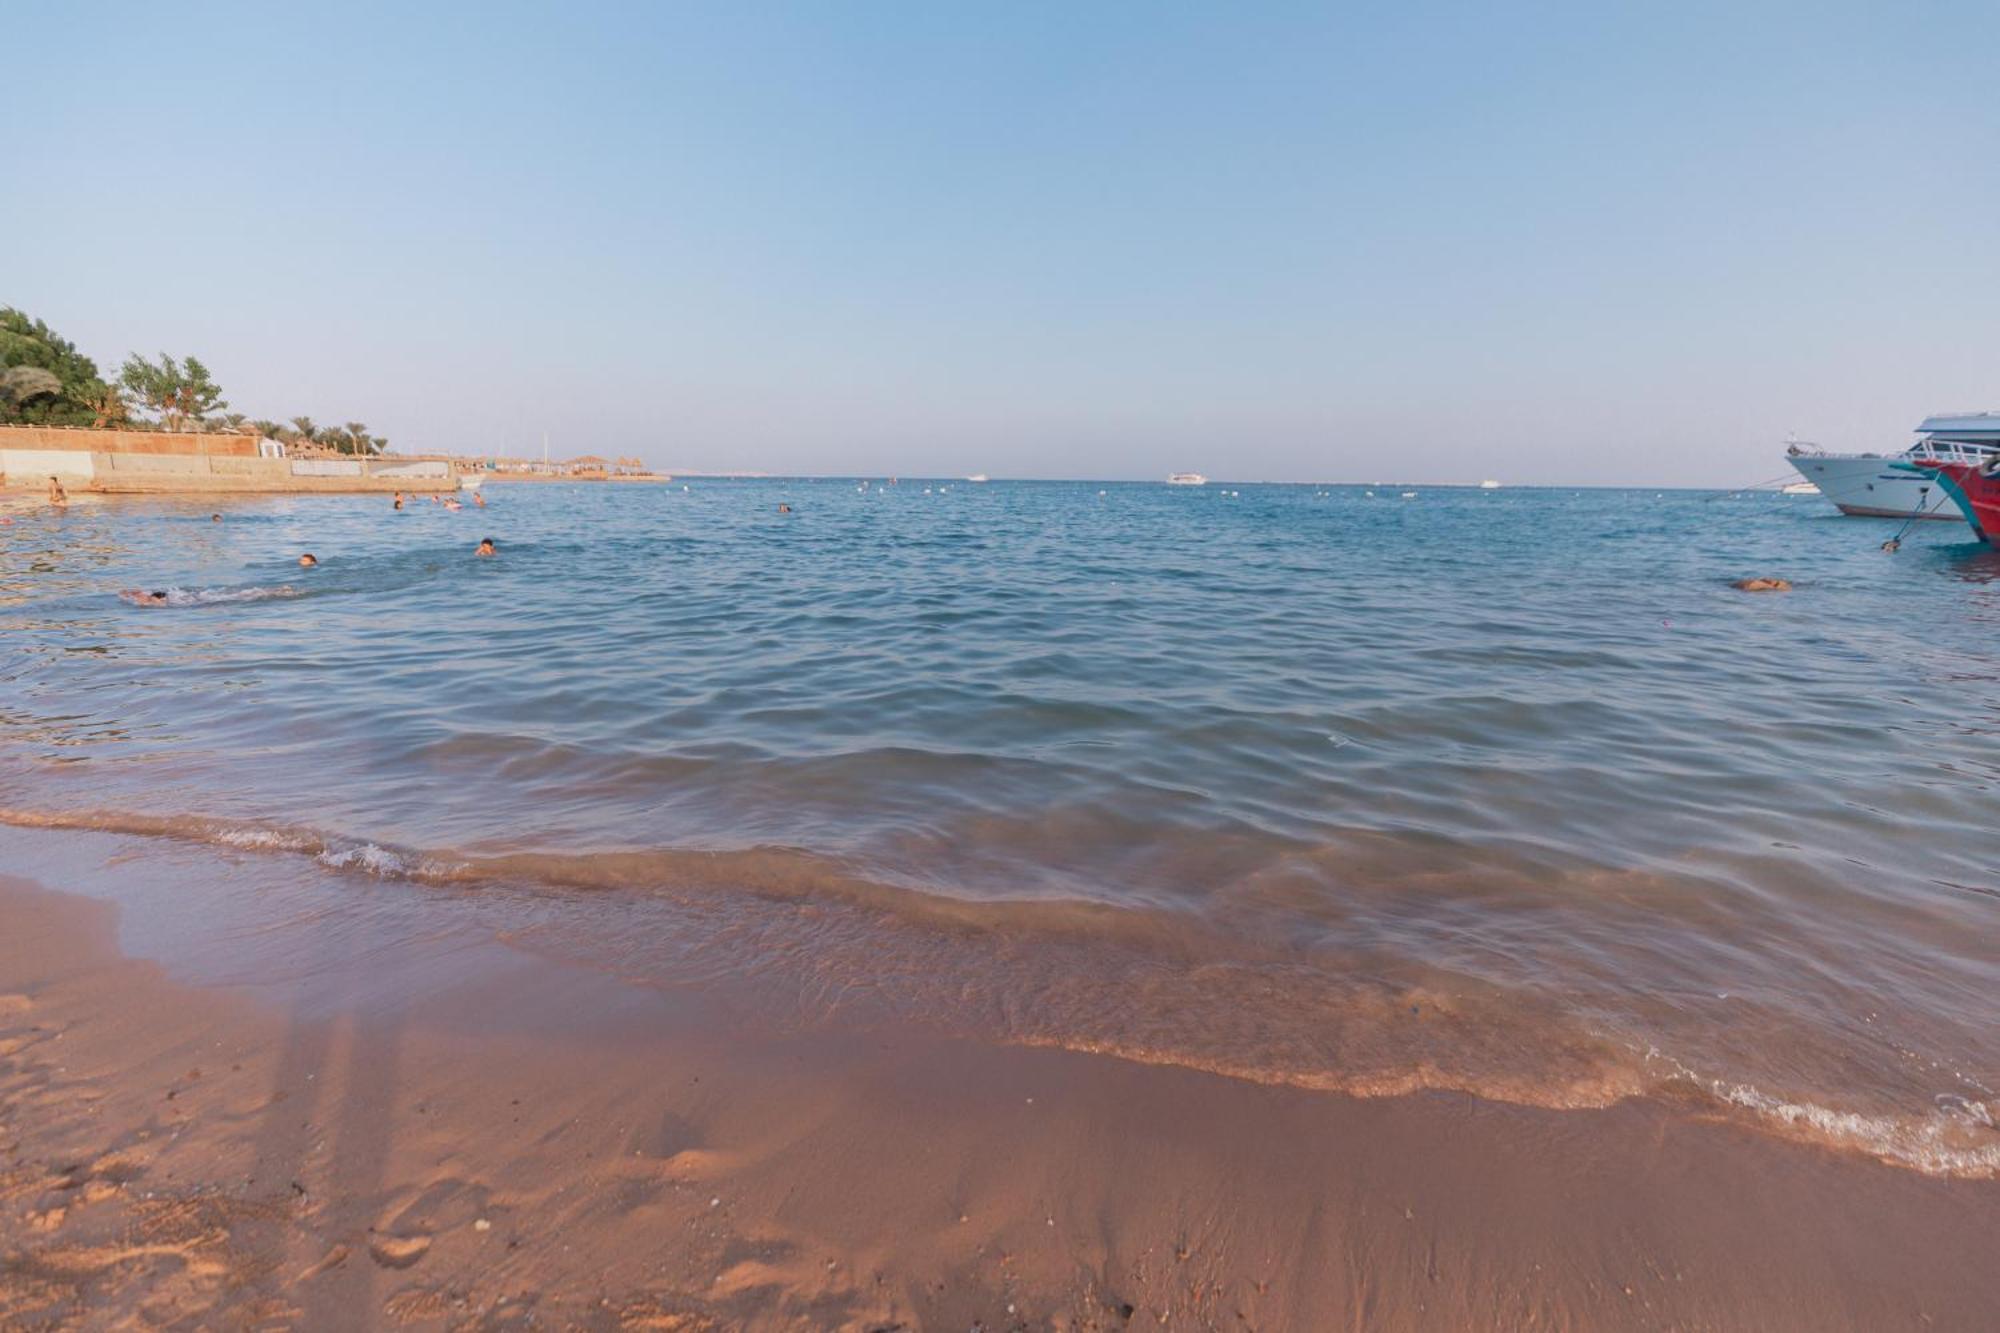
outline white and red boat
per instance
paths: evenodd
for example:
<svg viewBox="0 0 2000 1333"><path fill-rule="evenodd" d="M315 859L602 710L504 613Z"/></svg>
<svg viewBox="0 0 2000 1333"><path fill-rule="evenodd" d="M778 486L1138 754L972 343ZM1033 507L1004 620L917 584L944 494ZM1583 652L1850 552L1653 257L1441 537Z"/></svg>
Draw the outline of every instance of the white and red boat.
<svg viewBox="0 0 2000 1333"><path fill-rule="evenodd" d="M2000 451L2000 412L1940 414L1926 419L1917 429L1918 443L1899 454L1864 453L1852 454L1830 453L1803 441L1789 444L1786 455L1799 474L1845 514L1871 517L1952 519L1958 516L1950 500L1933 485L1925 466L1935 463L1963 463L1977 466Z"/></svg>

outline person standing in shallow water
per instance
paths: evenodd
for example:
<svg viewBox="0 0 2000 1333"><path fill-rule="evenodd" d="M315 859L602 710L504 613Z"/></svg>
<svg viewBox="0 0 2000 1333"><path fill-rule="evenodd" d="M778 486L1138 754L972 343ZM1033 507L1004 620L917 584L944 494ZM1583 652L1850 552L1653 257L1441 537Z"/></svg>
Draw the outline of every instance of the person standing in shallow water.
<svg viewBox="0 0 2000 1333"><path fill-rule="evenodd" d="M392 508L397 511L403 510L404 506L404 499L402 493L399 491L394 494Z"/></svg>
<svg viewBox="0 0 2000 1333"><path fill-rule="evenodd" d="M51 475L49 479L49 503L56 505L67 505L67 494L58 477Z"/></svg>

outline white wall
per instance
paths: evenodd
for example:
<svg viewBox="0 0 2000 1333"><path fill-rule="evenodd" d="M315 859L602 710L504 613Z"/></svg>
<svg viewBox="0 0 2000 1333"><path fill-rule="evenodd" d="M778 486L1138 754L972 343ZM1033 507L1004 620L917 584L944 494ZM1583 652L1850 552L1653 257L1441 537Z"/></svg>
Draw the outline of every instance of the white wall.
<svg viewBox="0 0 2000 1333"><path fill-rule="evenodd" d="M95 475L91 453L85 450L0 449L0 470L14 486L44 482L52 475L68 480L90 481Z"/></svg>

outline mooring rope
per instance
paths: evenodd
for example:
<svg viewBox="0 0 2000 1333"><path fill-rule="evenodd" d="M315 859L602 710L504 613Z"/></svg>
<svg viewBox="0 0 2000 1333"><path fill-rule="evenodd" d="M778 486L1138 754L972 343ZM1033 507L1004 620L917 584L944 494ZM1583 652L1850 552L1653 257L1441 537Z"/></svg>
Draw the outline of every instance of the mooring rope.
<svg viewBox="0 0 2000 1333"><path fill-rule="evenodd" d="M1927 484L1919 488L1919 500L1901 527L1894 536L1883 543L1881 549L1888 552L1893 553L1900 549L1902 539L1917 520L1936 510L1926 510L1925 505L1931 486ZM1938 508L1949 502L1950 498L1948 494L1940 501Z"/></svg>

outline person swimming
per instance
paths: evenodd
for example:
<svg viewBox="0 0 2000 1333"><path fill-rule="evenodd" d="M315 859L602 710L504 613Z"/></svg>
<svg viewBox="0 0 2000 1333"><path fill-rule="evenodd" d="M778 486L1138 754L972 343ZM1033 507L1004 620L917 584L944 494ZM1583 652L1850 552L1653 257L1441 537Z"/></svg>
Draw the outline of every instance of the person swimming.
<svg viewBox="0 0 2000 1333"><path fill-rule="evenodd" d="M137 605L148 605L165 604L169 599L169 594L163 590L155 590L125 589L118 594L122 599Z"/></svg>
<svg viewBox="0 0 2000 1333"><path fill-rule="evenodd" d="M473 491L473 497L476 507L483 509L486 507L486 502L479 491Z"/></svg>
<svg viewBox="0 0 2000 1333"><path fill-rule="evenodd" d="M49 479L49 503L56 505L66 505L68 498L65 490L57 476L51 475Z"/></svg>
<svg viewBox="0 0 2000 1333"><path fill-rule="evenodd" d="M404 498L401 492L399 491L394 494L392 506L393 510L400 511L404 509Z"/></svg>
<svg viewBox="0 0 2000 1333"><path fill-rule="evenodd" d="M781 503L778 507L779 514L789 514L793 512L791 506L785 503Z"/></svg>
<svg viewBox="0 0 2000 1333"><path fill-rule="evenodd" d="M298 562L301 567L314 567L319 563L315 555L309 552L300 555Z"/></svg>
<svg viewBox="0 0 2000 1333"><path fill-rule="evenodd" d="M490 536L482 539L475 551L476 555L482 557L490 557L498 555L494 541Z"/></svg>

